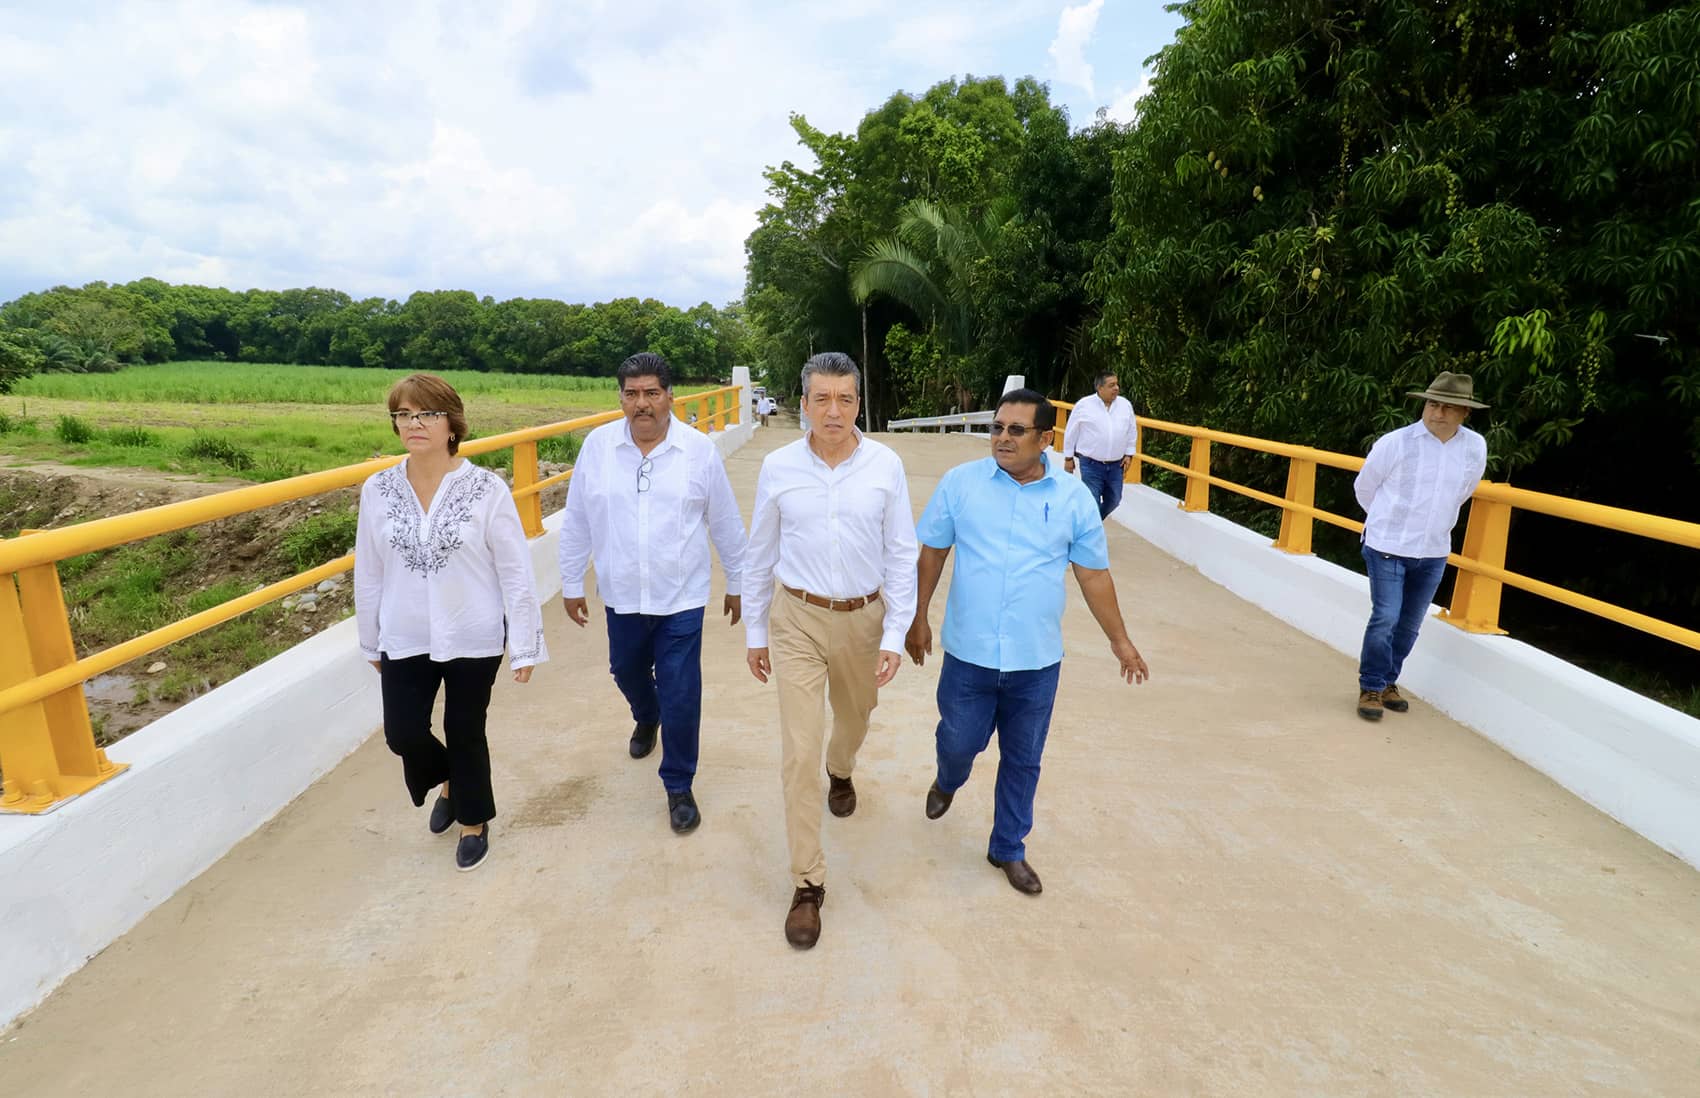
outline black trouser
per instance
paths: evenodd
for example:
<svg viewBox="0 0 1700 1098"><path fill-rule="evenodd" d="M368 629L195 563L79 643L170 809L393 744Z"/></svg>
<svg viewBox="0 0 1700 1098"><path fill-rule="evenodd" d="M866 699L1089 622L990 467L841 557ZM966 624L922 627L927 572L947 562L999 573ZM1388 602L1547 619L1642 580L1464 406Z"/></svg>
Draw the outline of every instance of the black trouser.
<svg viewBox="0 0 1700 1098"><path fill-rule="evenodd" d="M465 658L439 662L423 655L397 660L381 655L381 681L386 745L403 760L404 780L415 805L421 807L432 788L449 781L457 823L476 827L495 816L486 723L487 706L502 657ZM431 714L439 686L444 687L444 744L431 733Z"/></svg>

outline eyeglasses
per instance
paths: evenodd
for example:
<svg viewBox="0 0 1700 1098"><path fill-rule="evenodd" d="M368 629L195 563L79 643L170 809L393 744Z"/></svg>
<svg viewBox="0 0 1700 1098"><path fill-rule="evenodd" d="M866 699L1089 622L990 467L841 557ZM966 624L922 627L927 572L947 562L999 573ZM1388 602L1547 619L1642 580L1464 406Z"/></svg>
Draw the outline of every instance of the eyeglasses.
<svg viewBox="0 0 1700 1098"><path fill-rule="evenodd" d="M442 411L419 411L415 412L401 411L389 412L393 425L400 427L411 421L416 426L430 427L443 420L449 414Z"/></svg>
<svg viewBox="0 0 1700 1098"><path fill-rule="evenodd" d="M653 458L645 458L638 468L637 479L637 492L642 493L647 492L651 486L651 478L649 474L653 471Z"/></svg>
<svg viewBox="0 0 1700 1098"><path fill-rule="evenodd" d="M994 437L1006 434L1013 439L1019 440L1028 433L1039 429L1020 424L1011 424L1007 425L994 421L989 428L990 435Z"/></svg>

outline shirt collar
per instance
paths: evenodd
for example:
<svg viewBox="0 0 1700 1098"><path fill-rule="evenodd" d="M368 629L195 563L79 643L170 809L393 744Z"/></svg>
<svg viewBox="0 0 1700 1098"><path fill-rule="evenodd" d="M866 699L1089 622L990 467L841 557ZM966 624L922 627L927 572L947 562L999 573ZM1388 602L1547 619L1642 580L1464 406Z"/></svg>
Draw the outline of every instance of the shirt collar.
<svg viewBox="0 0 1700 1098"><path fill-rule="evenodd" d="M669 414L668 419L668 430L650 453L651 456L671 446L676 446L675 437L675 432L684 428L676 416ZM622 437L619 445L626 445L631 446L635 449L637 445L631 434L629 419L622 419Z"/></svg>
<svg viewBox="0 0 1700 1098"><path fill-rule="evenodd" d="M1041 451L1040 458L1044 473L1040 478L1027 484L1021 484L1003 470L996 460L995 456L988 459L991 469L990 476L995 479L1000 475L1011 483L1023 489L1044 485L1046 481L1056 481L1056 470L1049 457L1048 451Z"/></svg>
<svg viewBox="0 0 1700 1098"><path fill-rule="evenodd" d="M812 462L822 467L827 467L824 459L814 450L810 441L813 434L812 428L804 433L803 444L804 451ZM841 468L855 461L863 448L864 434L857 428L851 427L856 440L856 445L846 459L837 466Z"/></svg>

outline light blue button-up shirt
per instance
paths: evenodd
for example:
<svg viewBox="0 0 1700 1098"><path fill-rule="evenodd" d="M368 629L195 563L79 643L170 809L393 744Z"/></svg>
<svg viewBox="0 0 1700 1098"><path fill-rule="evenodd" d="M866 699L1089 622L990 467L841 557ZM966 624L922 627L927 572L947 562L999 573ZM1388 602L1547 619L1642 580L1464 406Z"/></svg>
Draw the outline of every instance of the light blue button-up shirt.
<svg viewBox="0 0 1700 1098"><path fill-rule="evenodd" d="M1107 540L1095 501L1083 483L1072 476L1058 477L1047 455L1040 455L1047 471L1041 479L1021 486L989 457L953 468L941 479L917 526L918 541L935 549L957 549L943 630L943 649L959 660L1002 671L1034 670L1058 663L1063 657L1061 621L1065 605L1065 576L1069 563L1096 570L1109 568Z"/></svg>

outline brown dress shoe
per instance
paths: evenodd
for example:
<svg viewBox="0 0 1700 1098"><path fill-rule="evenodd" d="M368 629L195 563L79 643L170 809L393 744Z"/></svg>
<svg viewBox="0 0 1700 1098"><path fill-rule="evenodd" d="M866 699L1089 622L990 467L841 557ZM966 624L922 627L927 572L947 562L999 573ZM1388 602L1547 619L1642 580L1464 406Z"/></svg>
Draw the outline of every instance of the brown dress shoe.
<svg viewBox="0 0 1700 1098"><path fill-rule="evenodd" d="M948 793L941 790L935 780L927 793L925 807L925 814L928 819L938 819L947 812L953 801L954 793Z"/></svg>
<svg viewBox="0 0 1700 1098"><path fill-rule="evenodd" d="M1388 710L1398 713L1408 712L1409 702L1400 693L1396 684L1390 684L1381 693L1382 705Z"/></svg>
<svg viewBox="0 0 1700 1098"><path fill-rule="evenodd" d="M824 885L806 885L796 888L785 925L786 940L794 947L800 949L811 949L818 940L821 931L820 908L824 902Z"/></svg>
<svg viewBox="0 0 1700 1098"><path fill-rule="evenodd" d="M830 812L836 817L848 817L854 812L857 802L856 792L850 777L840 778L832 775L828 771L829 787L827 802Z"/></svg>
<svg viewBox="0 0 1700 1098"><path fill-rule="evenodd" d="M1362 718L1371 721L1378 721L1382 718L1384 709L1382 691L1374 690L1361 690L1356 713Z"/></svg>
<svg viewBox="0 0 1700 1098"><path fill-rule="evenodd" d="M988 854L987 859L989 863L1003 870L1012 887L1025 894L1036 895L1042 891L1042 885L1039 877L1026 860L1008 861L999 861Z"/></svg>

